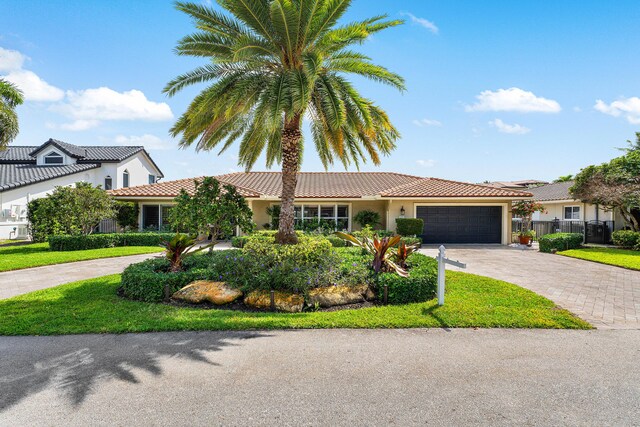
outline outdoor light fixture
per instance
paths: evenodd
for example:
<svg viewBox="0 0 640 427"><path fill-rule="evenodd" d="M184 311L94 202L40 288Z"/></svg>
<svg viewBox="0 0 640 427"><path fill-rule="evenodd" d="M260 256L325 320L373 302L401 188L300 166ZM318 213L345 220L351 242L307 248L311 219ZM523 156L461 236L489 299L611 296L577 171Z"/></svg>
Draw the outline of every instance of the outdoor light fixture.
<svg viewBox="0 0 640 427"><path fill-rule="evenodd" d="M405 216L405 210L403 205L400 210L400 214L402 218L403 217Z"/></svg>

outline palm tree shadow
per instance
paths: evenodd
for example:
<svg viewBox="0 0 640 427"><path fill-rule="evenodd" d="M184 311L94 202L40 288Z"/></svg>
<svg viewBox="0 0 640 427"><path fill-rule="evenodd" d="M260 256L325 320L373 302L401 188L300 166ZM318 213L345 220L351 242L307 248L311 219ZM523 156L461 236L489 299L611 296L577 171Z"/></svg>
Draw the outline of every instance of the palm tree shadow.
<svg viewBox="0 0 640 427"><path fill-rule="evenodd" d="M32 395L48 389L53 389L74 406L79 406L102 382L117 380L135 384L141 382L133 370L138 369L156 376L162 375L161 360L176 357L213 366L220 366L210 358L212 352L221 351L226 347L242 345L243 340L269 336L260 332L183 332L175 333L113 335L93 335L50 337L0 337L0 354L4 354L0 361L0 413Z"/></svg>

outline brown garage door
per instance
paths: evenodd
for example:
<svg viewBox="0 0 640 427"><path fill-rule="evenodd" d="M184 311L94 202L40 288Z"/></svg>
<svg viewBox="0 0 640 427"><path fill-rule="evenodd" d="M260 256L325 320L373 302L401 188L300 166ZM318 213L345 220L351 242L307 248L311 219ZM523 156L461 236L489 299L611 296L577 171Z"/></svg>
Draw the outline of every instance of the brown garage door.
<svg viewBox="0 0 640 427"><path fill-rule="evenodd" d="M417 210L417 217L424 220L424 228L422 238L424 243L438 244L445 243L501 243L502 208L498 206L419 206Z"/></svg>

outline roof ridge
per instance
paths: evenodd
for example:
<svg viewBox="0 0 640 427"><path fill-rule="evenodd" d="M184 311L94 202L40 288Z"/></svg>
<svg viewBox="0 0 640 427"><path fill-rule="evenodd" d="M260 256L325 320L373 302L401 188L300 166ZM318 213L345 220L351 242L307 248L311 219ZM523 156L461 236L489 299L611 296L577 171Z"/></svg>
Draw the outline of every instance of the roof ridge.
<svg viewBox="0 0 640 427"><path fill-rule="evenodd" d="M523 195L531 195L525 191L514 189L507 189L501 188L491 187L487 185L472 183L465 182L461 181L450 180L441 178L429 177L428 179L439 181L448 182L458 184L463 184L472 186L476 187L487 188L491 188L495 190L507 192L511 192L520 193Z"/></svg>

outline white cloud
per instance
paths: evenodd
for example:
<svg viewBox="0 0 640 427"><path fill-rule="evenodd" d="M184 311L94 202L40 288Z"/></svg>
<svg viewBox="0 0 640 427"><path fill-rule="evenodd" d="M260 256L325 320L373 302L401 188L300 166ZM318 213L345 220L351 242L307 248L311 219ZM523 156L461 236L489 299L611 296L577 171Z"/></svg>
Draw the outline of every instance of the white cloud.
<svg viewBox="0 0 640 427"><path fill-rule="evenodd" d="M8 72L17 70L21 69L27 57L18 51L5 49L0 46L0 71L4 72Z"/></svg>
<svg viewBox="0 0 640 427"><path fill-rule="evenodd" d="M512 125L504 123L501 119L496 119L489 122L489 124L496 127L500 133L515 134L526 134L532 130L519 124L514 124Z"/></svg>
<svg viewBox="0 0 640 427"><path fill-rule="evenodd" d="M61 100L64 96L64 92L60 89L49 84L33 72L22 68L27 57L18 51L0 48L0 72L6 73L0 77L15 84L19 89L23 91L26 101L45 101L49 102Z"/></svg>
<svg viewBox="0 0 640 427"><path fill-rule="evenodd" d="M636 97L632 97L630 98L622 98L607 105L603 100L597 100L594 109L601 112L615 117L624 116L630 124L640 124L640 98Z"/></svg>
<svg viewBox="0 0 640 427"><path fill-rule="evenodd" d="M428 127L432 126L439 127L443 125L440 121L426 118L425 118L417 120L413 120L412 123L419 127Z"/></svg>
<svg viewBox="0 0 640 427"><path fill-rule="evenodd" d="M417 159L416 164L422 167L428 168L434 166L436 162L432 159L427 159L429 160L418 160Z"/></svg>
<svg viewBox="0 0 640 427"><path fill-rule="evenodd" d="M144 146L148 150L166 150L174 148L170 142L162 139L154 135L148 134L144 134L140 136L133 136L117 135L114 140L116 145L137 146Z"/></svg>
<svg viewBox="0 0 640 427"><path fill-rule="evenodd" d="M147 99L143 92L136 90L118 92L106 87L74 91L67 91L65 102L53 106L50 108L75 121L61 126L69 130L82 130L98 125L101 121L130 120L160 121L173 119L173 114L168 104L154 102Z"/></svg>
<svg viewBox="0 0 640 427"><path fill-rule="evenodd" d="M499 89L495 91L486 90L481 92L477 97L478 102L472 105L466 105L465 110L469 112L476 111L505 111L526 113L531 112L556 113L562 110L557 101L537 96L529 91L525 91L519 88L513 87L508 89Z"/></svg>
<svg viewBox="0 0 640 427"><path fill-rule="evenodd" d="M404 15L408 16L411 20L413 22L425 28L435 34L439 34L439 28L432 22L426 19L418 17L410 13L402 13L402 15Z"/></svg>

